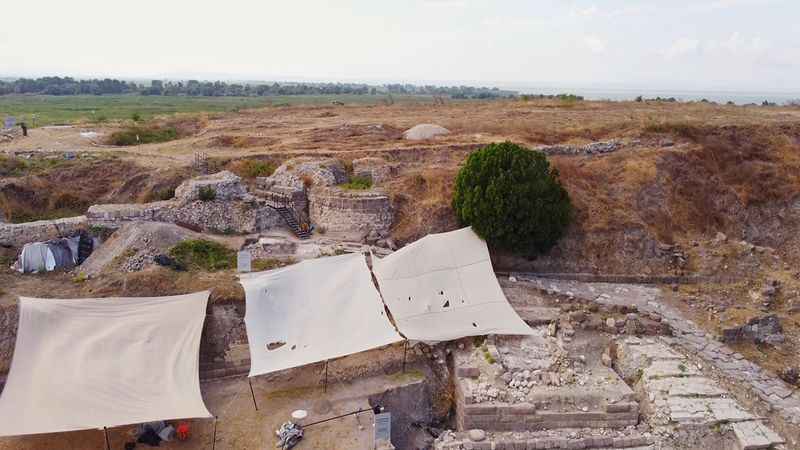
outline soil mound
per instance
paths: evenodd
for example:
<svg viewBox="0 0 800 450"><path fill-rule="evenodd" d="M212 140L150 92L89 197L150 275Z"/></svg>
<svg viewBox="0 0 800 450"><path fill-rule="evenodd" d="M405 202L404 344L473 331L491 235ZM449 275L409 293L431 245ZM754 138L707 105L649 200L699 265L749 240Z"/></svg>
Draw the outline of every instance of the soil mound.
<svg viewBox="0 0 800 450"><path fill-rule="evenodd" d="M402 133L405 140L423 140L432 139L438 136L450 134L449 130L441 126L433 124L419 124Z"/></svg>
<svg viewBox="0 0 800 450"><path fill-rule="evenodd" d="M102 272L107 268L117 267L121 270L128 272L137 271L152 263L155 256L167 253L171 247L186 239L197 239L202 238L201 234L189 230L172 224L152 222L133 222L122 226L81 265L80 270L91 277Z"/></svg>

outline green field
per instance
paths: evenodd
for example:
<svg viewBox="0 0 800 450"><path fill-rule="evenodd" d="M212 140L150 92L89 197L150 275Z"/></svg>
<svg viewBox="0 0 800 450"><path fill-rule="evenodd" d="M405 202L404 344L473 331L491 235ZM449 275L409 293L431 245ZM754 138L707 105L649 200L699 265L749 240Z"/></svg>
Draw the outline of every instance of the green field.
<svg viewBox="0 0 800 450"><path fill-rule="evenodd" d="M380 95L311 95L248 97L200 97L127 95L77 96L9 95L0 97L0 120L7 116L17 117L17 122L24 121L30 126L37 126L83 122L97 122L130 119L137 113L142 120L147 120L156 116L176 113L225 112L248 108L309 104L316 105L331 104L332 100L348 104L374 104L383 103L387 97ZM394 96L394 101L400 103L429 103L433 100L428 96Z"/></svg>

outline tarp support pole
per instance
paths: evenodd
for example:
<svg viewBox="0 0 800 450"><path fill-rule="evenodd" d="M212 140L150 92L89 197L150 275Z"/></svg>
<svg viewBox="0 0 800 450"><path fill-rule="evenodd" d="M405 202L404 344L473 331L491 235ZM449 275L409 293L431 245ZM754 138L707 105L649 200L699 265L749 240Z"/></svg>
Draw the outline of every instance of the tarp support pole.
<svg viewBox="0 0 800 450"><path fill-rule="evenodd" d="M327 392L328 378L328 360L325 361L324 375L323 388L323 392L325 393Z"/></svg>
<svg viewBox="0 0 800 450"><path fill-rule="evenodd" d="M251 378L248 378L248 382L250 387L251 394L254 406L256 411L258 411L258 408L252 384Z"/></svg>
<svg viewBox="0 0 800 450"><path fill-rule="evenodd" d="M216 415L214 418L213 432L212 437L212 450L215 450L216 439L217 423L218 418Z"/></svg>
<svg viewBox="0 0 800 450"><path fill-rule="evenodd" d="M103 428L104 432L106 447L107 450L110 450L110 443L108 434L107 427L105 427Z"/></svg>
<svg viewBox="0 0 800 450"><path fill-rule="evenodd" d="M406 373L406 361L408 346L408 340L405 340L404 343L404 350L402 366L402 372L405 373Z"/></svg>

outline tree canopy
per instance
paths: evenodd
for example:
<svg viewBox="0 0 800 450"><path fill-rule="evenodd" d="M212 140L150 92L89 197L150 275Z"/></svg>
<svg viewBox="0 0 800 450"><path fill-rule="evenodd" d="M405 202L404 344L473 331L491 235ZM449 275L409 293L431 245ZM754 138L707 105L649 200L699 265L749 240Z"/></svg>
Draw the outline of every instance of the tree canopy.
<svg viewBox="0 0 800 450"><path fill-rule="evenodd" d="M471 154L457 176L453 200L453 206L461 225L471 225L477 234L486 240L490 245L528 256L544 253L554 246L564 233L572 218L572 205L568 194L561 184L557 169L552 167L543 153L530 150L510 142L491 144Z"/></svg>

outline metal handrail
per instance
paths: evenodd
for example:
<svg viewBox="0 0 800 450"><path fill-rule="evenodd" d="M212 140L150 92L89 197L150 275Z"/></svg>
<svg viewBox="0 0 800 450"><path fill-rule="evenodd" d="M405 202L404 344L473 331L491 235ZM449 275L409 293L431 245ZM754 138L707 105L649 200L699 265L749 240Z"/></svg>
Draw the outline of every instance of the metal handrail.
<svg viewBox="0 0 800 450"><path fill-rule="evenodd" d="M297 209L292 196L285 194L269 191L263 191L268 206L276 209L281 208L285 208L289 210L299 226L305 225L310 229L310 222L304 219Z"/></svg>

